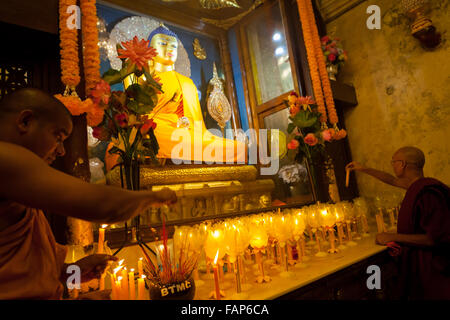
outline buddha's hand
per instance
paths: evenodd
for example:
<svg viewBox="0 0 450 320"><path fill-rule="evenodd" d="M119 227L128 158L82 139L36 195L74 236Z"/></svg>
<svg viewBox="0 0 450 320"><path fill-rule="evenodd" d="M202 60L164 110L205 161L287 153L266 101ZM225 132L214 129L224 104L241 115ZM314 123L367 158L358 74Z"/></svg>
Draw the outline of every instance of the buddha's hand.
<svg viewBox="0 0 450 320"><path fill-rule="evenodd" d="M355 161L351 161L353 162L348 163L345 168L350 171L361 171L365 169L366 167Z"/></svg>
<svg viewBox="0 0 450 320"><path fill-rule="evenodd" d="M79 266L81 270L81 282L85 282L94 279L99 279L104 272L109 263L113 261L117 261L118 259L117 257L105 254L92 254L77 261L75 264Z"/></svg>
<svg viewBox="0 0 450 320"><path fill-rule="evenodd" d="M164 205L164 204L168 205L175 204L177 201L177 197L175 192L169 188L166 187L162 189L154 192L155 201L155 205Z"/></svg>

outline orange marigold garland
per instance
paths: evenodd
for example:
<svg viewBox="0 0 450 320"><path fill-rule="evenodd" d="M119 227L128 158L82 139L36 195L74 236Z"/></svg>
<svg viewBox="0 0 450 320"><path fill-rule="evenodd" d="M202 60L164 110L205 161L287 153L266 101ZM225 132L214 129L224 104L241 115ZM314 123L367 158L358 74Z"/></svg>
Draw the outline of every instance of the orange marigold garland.
<svg viewBox="0 0 450 320"><path fill-rule="evenodd" d="M302 23L302 27L303 35L307 53L307 58L309 66L315 99L318 107L318 110L321 114L320 120L322 124L326 124L327 116L323 96L319 72L315 54L314 49L311 30L310 24L307 22L309 21L307 8L305 0L297 0L300 17Z"/></svg>
<svg viewBox="0 0 450 320"><path fill-rule="evenodd" d="M59 11L60 17L59 22L60 32L61 76L62 82L67 86L74 88L80 83L78 52L78 45L77 28L69 29L67 23L71 15L67 11L68 7L72 5L76 5L76 0L60 0L59 5Z"/></svg>
<svg viewBox="0 0 450 320"><path fill-rule="evenodd" d="M87 96L90 92L100 80L100 61L98 45L97 13L96 4L95 6L96 0L81 0L80 5L82 13L82 37L84 49L83 58L85 82L86 94Z"/></svg>
<svg viewBox="0 0 450 320"><path fill-rule="evenodd" d="M323 92L325 97L326 105L328 113L328 117L331 124L337 124L338 120L337 112L336 111L332 92L330 82L326 68L325 60L321 46L320 39L315 18L313 9L312 4L310 0L305 0L307 7L308 13L309 23L312 33L313 45L316 58L318 64L319 72L321 80Z"/></svg>

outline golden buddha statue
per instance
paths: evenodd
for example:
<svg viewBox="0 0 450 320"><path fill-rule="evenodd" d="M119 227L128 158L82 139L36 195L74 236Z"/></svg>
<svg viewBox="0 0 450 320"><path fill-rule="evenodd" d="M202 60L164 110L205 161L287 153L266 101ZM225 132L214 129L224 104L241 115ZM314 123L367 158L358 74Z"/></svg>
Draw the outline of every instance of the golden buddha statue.
<svg viewBox="0 0 450 320"><path fill-rule="evenodd" d="M190 78L182 75L174 70L174 65L177 58L178 36L162 24L149 35L150 46L157 50L157 55L154 60L149 62L150 70L159 80L162 85L162 93L158 94L158 102L149 116L157 125L154 132L160 147L157 157L161 159L174 159L183 160L185 164L192 160L197 163L208 162L223 162L230 161L242 163L246 161L245 155L246 148L243 142L218 137L207 130L204 123L196 86ZM105 160L108 171L117 163L117 156L106 153ZM190 150L180 149L181 139L190 139ZM126 89L135 79L128 77L123 81ZM177 129L183 131L185 135L180 136L180 131L175 132ZM172 154L174 147L179 151ZM223 154L216 153L220 148ZM197 147L201 145L201 153ZM175 131L174 138L171 137Z"/></svg>

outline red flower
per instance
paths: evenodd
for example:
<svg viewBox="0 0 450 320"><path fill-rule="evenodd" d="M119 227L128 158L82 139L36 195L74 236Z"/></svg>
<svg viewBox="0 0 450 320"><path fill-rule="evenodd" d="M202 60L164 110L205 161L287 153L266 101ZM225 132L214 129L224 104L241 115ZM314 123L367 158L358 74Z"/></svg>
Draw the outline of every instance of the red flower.
<svg viewBox="0 0 450 320"><path fill-rule="evenodd" d="M324 140L329 142L331 141L333 137L332 134L329 129L327 129L322 131L322 136Z"/></svg>
<svg viewBox="0 0 450 320"><path fill-rule="evenodd" d="M145 116L144 122L145 123L141 126L140 131L142 135L148 134L147 133L150 129L150 128L154 130L155 129L157 125L152 119L148 119L148 116Z"/></svg>
<svg viewBox="0 0 450 320"><path fill-rule="evenodd" d="M329 36L325 36L321 38L321 40L322 42L326 42L330 41L330 40Z"/></svg>
<svg viewBox="0 0 450 320"><path fill-rule="evenodd" d="M298 148L299 144L299 143L296 139L292 139L287 145L287 148L292 150Z"/></svg>
<svg viewBox="0 0 450 320"><path fill-rule="evenodd" d="M313 133L308 133L304 139L304 142L309 145L312 146L316 145L318 143L318 139L316 137Z"/></svg>
<svg viewBox="0 0 450 320"><path fill-rule="evenodd" d="M114 118L115 118L116 123L122 128L126 127L128 124L128 115L126 113L122 113L120 114L116 114Z"/></svg>
<svg viewBox="0 0 450 320"><path fill-rule="evenodd" d="M328 60L331 62L335 61L336 59L336 55L332 54L329 54L328 56Z"/></svg>
<svg viewBox="0 0 450 320"><path fill-rule="evenodd" d="M300 107L297 105L291 105L289 110L291 115L291 116L295 116L300 110Z"/></svg>
<svg viewBox="0 0 450 320"><path fill-rule="evenodd" d="M127 42L122 42L122 46L126 49L118 49L119 58L124 59L130 59L131 63L136 65L139 70L142 70L143 67L147 65L148 61L153 59L157 55L157 51L153 48L149 46L150 40L145 41L144 39L138 40L137 35L133 39Z"/></svg>
<svg viewBox="0 0 450 320"><path fill-rule="evenodd" d="M102 126L99 127L95 127L94 126L92 135L97 139L103 141L108 141L111 137L109 130Z"/></svg>
<svg viewBox="0 0 450 320"><path fill-rule="evenodd" d="M101 79L91 91L90 94L94 103L95 104L99 105L101 104L106 105L109 103L109 99L111 95L111 90L110 86L106 81L102 80Z"/></svg>

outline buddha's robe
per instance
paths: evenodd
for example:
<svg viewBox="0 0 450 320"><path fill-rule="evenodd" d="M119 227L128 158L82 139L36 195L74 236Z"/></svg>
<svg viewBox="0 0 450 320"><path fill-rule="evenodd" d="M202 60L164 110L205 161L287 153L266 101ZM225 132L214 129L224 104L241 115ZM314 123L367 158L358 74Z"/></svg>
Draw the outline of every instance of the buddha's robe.
<svg viewBox="0 0 450 320"><path fill-rule="evenodd" d="M450 197L449 188L438 180L430 178L421 178L413 183L407 190L399 212L397 232L403 234L426 234L436 243L431 247L425 247L402 245L400 260L400 287L404 298L417 299L450 299L450 214L449 207Z"/></svg>
<svg viewBox="0 0 450 320"><path fill-rule="evenodd" d="M158 102L149 116L157 125L154 132L160 147L157 157L160 158L189 160L196 161L222 161L224 164L228 159L236 163L238 161L241 163L245 161L246 148L244 142L221 138L208 131L204 124L196 86L191 79L180 74L175 71L168 71L156 74L162 86L163 93L158 95ZM183 129L179 129L187 133L186 137L190 136L190 154L187 152L177 152L172 158L172 149L181 143L182 138L176 136L175 142L172 138L173 133L177 128L178 121L182 116L187 117L190 123L189 128ZM118 156L114 155L110 155L107 150L105 158L107 170L109 170L116 164ZM222 156L215 153L215 147L221 148L222 152ZM200 146L196 151L194 150L195 146ZM111 143L108 150L112 147ZM195 129L196 123L198 129ZM208 148L205 153L205 148Z"/></svg>
<svg viewBox="0 0 450 320"><path fill-rule="evenodd" d="M34 209L27 208L25 215L19 222L11 226L0 232L0 299L61 299L63 292L63 286L59 279L61 275L67 250L65 246L61 245L56 242L46 218L42 211ZM7 214L7 211L2 211L2 214Z"/></svg>

